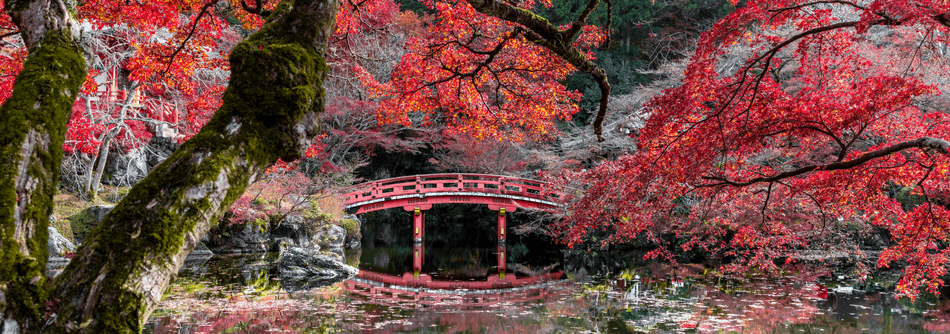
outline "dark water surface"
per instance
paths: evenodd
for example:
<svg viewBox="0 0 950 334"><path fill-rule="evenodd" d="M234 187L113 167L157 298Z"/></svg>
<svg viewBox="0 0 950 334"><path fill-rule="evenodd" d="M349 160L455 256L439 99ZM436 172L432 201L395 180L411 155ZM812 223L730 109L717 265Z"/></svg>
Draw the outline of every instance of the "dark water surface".
<svg viewBox="0 0 950 334"><path fill-rule="evenodd" d="M531 268L509 263L503 279L498 271L495 249L455 247L425 250L426 261L417 279L412 269L413 247L366 248L360 253L348 253L351 260L359 255L362 276L312 291L287 293L272 273L273 255L215 257L200 266L183 272L147 325L146 333L322 333L345 332L386 333L727 333L950 333L950 304L947 300L927 295L914 301L894 298L889 292L872 292L874 284L789 275L778 279L721 279L692 268L693 274L677 280L670 279L669 269L659 265L629 269L611 278L581 277L559 272L557 266L535 268L548 278L515 287L513 283L538 277L526 274ZM428 278L435 282L463 282L483 284L508 280L509 284L486 290L446 290L427 287L420 282ZM373 278L405 279L404 285L373 282Z"/></svg>
<svg viewBox="0 0 950 334"><path fill-rule="evenodd" d="M425 242L414 246L408 224L363 224L363 249L346 252L346 262L361 269L359 277L308 291L287 292L273 270L277 255L216 256L207 261L185 267L146 326L145 333L600 333L950 333L950 299L926 295L916 300L896 299L891 292L896 277L873 274L862 282L823 270L803 269L778 278L722 278L711 269L684 265L674 269L661 264L613 266L611 274L595 274L610 263L624 263L617 254L586 255L570 254L537 240L513 236L502 247L497 244L492 220L471 222L435 217L433 222L427 221Z"/></svg>

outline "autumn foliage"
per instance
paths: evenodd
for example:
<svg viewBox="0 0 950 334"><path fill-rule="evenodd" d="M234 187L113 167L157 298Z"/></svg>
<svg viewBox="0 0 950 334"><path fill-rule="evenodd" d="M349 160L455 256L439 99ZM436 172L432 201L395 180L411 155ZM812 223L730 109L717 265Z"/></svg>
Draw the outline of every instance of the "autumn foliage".
<svg viewBox="0 0 950 334"><path fill-rule="evenodd" d="M648 104L649 119L637 138L640 151L564 180L587 179L585 196L572 206L575 213L558 225L568 243L582 242L589 231L607 229L612 232L611 243L643 237L672 246L653 252L653 256L671 258L677 250L698 250L738 260L730 269L774 270L776 259L792 261L806 248L860 253L855 245L839 242L849 228L860 234L872 227L888 229L895 244L883 252L877 265L888 266L904 260L908 264L897 290L913 297L921 284L932 292L942 285L948 262L950 162L947 155L950 119L942 93L946 91L949 4L931 1L749 1L703 35L686 71L682 85L666 90Z"/></svg>

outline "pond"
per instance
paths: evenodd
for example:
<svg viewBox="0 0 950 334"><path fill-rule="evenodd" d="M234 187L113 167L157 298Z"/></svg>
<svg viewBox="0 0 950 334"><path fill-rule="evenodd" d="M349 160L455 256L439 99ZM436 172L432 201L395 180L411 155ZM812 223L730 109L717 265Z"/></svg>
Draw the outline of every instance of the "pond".
<svg viewBox="0 0 950 334"><path fill-rule="evenodd" d="M378 257L412 252L399 248L365 249L360 257L362 275L333 285L302 292L287 293L272 274L273 255L215 257L195 270L184 271L148 324L145 333L316 333L333 332L470 333L537 332L560 333L700 332L787 333L935 333L950 332L950 302L928 295L913 301L893 298L889 292L871 292L873 284L823 279L801 275L790 275L777 279L726 279L699 274L675 280L662 273L669 268L657 265L630 269L616 277L576 277L556 270L534 277L507 269L504 278L484 260L492 253L490 249L426 249L426 257L441 260L426 261L421 274L406 272L396 276L397 266L375 266ZM412 284L417 276L461 290ZM510 284L480 289L479 283L506 281ZM459 266L428 268L434 262ZM405 258L389 263L406 263ZM402 285L395 283L408 276Z"/></svg>
<svg viewBox="0 0 950 334"><path fill-rule="evenodd" d="M605 275L595 269L618 254L604 253L597 259L525 239L511 238L503 246L477 234L491 231L445 231L445 235L470 234L468 238L449 240L434 237L416 245L412 240L374 232L375 226L364 226L363 249L346 251L346 262L361 269L358 276L326 286L304 291L286 291L275 271L276 254L217 256L185 267L146 326L146 333L646 333L950 333L950 299L928 295L914 300L896 299L890 291L896 277L873 274L862 282L826 269L798 268L778 278L742 277L726 278L700 265L631 264Z"/></svg>

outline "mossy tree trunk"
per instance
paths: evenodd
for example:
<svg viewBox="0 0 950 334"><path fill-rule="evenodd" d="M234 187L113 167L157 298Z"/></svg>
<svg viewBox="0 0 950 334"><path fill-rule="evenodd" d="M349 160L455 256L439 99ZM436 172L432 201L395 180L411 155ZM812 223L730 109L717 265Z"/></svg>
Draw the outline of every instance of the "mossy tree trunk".
<svg viewBox="0 0 950 334"><path fill-rule="evenodd" d="M302 155L318 131L318 112L324 108L323 81L328 71L324 58L328 38L333 29L338 4L336 0L296 0L283 2L260 30L233 50L230 59L232 76L223 97L223 105L201 131L130 190L128 194L86 238L84 243L63 273L54 281L50 302L57 317L49 332L104 333L138 333L159 301L164 291L198 241L255 179L279 158L291 160Z"/></svg>
<svg viewBox="0 0 950 334"><path fill-rule="evenodd" d="M0 333L34 330L42 323L44 301L47 295L44 276L47 253L48 227L62 159L62 147L65 137L67 120L86 73L85 62L82 51L77 42L80 32L80 26L74 15L75 11L74 3L61 0L5 0L5 7L17 26L29 52L22 71L17 75L12 95L0 108L0 212L0 309L3 319L0 325Z"/></svg>

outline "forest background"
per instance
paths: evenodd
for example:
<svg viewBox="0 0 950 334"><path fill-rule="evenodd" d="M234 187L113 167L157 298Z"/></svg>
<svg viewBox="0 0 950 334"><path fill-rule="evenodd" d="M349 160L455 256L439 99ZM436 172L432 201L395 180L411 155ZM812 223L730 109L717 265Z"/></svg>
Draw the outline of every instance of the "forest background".
<svg viewBox="0 0 950 334"><path fill-rule="evenodd" d="M662 246L649 256L673 261L677 251L699 250L734 261L727 269L773 271L781 264L774 261L815 246L859 252L844 238L871 228L888 230L897 244L882 253L879 265L908 264L897 291L914 297L922 286L932 291L942 285L947 263L947 125L944 99L948 5L930 1L799 1L537 2L500 3L491 1L396 3L378 0L325 5L314 1L277 2L211 1L81 1L5 1L0 25L0 91L9 139L5 137L3 258L0 291L6 321L35 331L41 323L69 331L138 331L188 249L236 203L238 208L259 205L240 196L255 181L270 178L278 185L303 184L298 195L318 194L360 178L372 179L436 170L528 174L583 193L547 231L570 246L620 243L643 237ZM39 274L52 195L58 187L95 199L111 155L146 149L153 136L183 146L144 179L107 175L112 182L136 185L79 250L63 277L49 283Z"/></svg>

